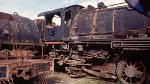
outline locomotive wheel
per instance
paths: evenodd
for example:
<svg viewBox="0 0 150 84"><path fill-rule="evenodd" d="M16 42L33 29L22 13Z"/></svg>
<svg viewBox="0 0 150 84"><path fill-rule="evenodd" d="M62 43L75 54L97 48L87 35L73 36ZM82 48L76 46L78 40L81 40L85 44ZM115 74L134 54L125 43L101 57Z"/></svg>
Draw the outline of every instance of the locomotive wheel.
<svg viewBox="0 0 150 84"><path fill-rule="evenodd" d="M116 73L120 81L125 84L141 84L145 81L147 72L145 65L140 61L134 61L136 62L122 60L122 61L119 62L117 66Z"/></svg>

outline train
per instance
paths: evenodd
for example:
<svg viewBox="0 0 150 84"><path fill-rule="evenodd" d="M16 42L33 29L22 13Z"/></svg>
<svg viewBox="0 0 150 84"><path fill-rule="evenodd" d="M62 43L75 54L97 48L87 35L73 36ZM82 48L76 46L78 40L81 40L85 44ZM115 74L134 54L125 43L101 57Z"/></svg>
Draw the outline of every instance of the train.
<svg viewBox="0 0 150 84"><path fill-rule="evenodd" d="M46 84L47 80L43 79L43 75L44 76L46 72L49 72L50 66L50 62L45 60L41 59L34 58L35 56L36 55L40 53L39 51L42 49L41 47L38 29L37 25L31 20L28 18L20 16L15 12L14 14L11 14L0 12L0 84L21 84L19 83L26 84L34 84L37 82L41 84L42 83Z"/></svg>
<svg viewBox="0 0 150 84"><path fill-rule="evenodd" d="M137 12L132 8L128 6L107 7L104 3L100 2L97 8L90 5L86 8L80 5L73 5L66 7L44 12L38 14L39 17L44 15L44 20L42 19L31 20L25 17L19 16L16 12L13 14L9 14L0 12L0 76L0 83L4 84L9 82L9 84L13 83L17 84L18 80L16 79L25 80L29 80L24 82L26 84L30 84L34 83L38 84L47 84L47 80L43 79L43 74L50 71L60 71L68 74L72 77L81 77L86 76L99 77L117 80L118 79L125 84L141 84L150 82L150 77L149 73L150 69L149 65L150 43L150 18L143 15ZM56 24L54 21L54 18L60 18L60 24Z"/></svg>
<svg viewBox="0 0 150 84"><path fill-rule="evenodd" d="M45 12L39 13L38 16L44 16L44 20L34 21L37 23L46 25L40 28L42 30L41 34L43 38L43 42L45 45L44 49L44 53L49 56L49 59L52 59L53 64L52 68L56 71L64 71L72 77L80 77L88 75L96 77L108 78L115 79L119 79L122 83L127 84L141 84L148 80L149 66L148 68L149 63L150 41L150 34L149 30L150 24L150 18L143 15L137 12L132 8L128 6L107 7L103 3L99 3L97 8L90 5L86 8L80 5L74 5L67 7ZM60 19L60 25L55 25L53 21L55 17Z"/></svg>

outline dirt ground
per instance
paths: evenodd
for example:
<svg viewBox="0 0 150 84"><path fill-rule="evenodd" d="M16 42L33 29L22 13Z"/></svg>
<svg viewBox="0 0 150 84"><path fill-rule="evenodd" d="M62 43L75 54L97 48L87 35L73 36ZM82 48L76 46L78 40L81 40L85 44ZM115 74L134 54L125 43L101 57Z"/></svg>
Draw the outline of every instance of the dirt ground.
<svg viewBox="0 0 150 84"><path fill-rule="evenodd" d="M58 73L54 72L56 73L51 73L47 75L47 79L49 79L48 84L122 84L120 82L116 82L111 80L107 80L107 81L103 79L100 80L100 79L86 77L80 78L72 78L68 75L63 73Z"/></svg>

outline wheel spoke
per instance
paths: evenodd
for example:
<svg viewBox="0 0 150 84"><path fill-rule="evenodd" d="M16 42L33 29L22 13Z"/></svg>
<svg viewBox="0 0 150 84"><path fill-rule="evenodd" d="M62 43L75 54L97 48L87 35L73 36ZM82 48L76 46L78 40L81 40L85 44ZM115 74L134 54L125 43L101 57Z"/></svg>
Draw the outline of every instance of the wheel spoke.
<svg viewBox="0 0 150 84"><path fill-rule="evenodd" d="M132 66L132 64L130 60L130 65L128 66Z"/></svg>
<svg viewBox="0 0 150 84"><path fill-rule="evenodd" d="M137 61L132 65L136 67L137 63Z"/></svg>
<svg viewBox="0 0 150 84"><path fill-rule="evenodd" d="M137 70L141 68L143 68L143 66L140 66L136 67Z"/></svg>
<svg viewBox="0 0 150 84"><path fill-rule="evenodd" d="M130 78L130 83L132 83L132 78L130 76L129 80Z"/></svg>
<svg viewBox="0 0 150 84"><path fill-rule="evenodd" d="M125 81L127 81L128 77L126 75Z"/></svg>
<svg viewBox="0 0 150 84"><path fill-rule="evenodd" d="M126 63L125 62L126 67L128 67L130 66Z"/></svg>
<svg viewBox="0 0 150 84"><path fill-rule="evenodd" d="M125 73L123 73L122 72L121 77L125 76Z"/></svg>

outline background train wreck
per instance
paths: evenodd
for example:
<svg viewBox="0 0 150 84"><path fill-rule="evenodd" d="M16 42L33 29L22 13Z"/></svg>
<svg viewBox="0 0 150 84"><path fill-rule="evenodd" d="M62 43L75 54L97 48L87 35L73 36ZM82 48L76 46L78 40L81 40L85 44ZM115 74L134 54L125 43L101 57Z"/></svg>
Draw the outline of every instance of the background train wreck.
<svg viewBox="0 0 150 84"><path fill-rule="evenodd" d="M11 84L15 83L16 84L21 83L17 80L22 80L23 84L32 84L32 82L36 82L38 81L27 82L23 82L23 80L33 80L33 77L43 74L45 71L49 71L50 67L50 62L45 60L39 59L32 59L38 54L42 52L38 52L36 51L41 50L40 38L38 30L38 28L35 23L31 20L27 18L19 16L17 13L14 13L13 15L1 12L0 15L0 38L0 82L3 84Z"/></svg>

